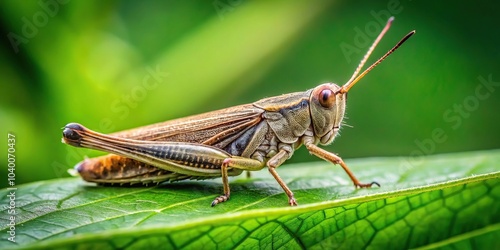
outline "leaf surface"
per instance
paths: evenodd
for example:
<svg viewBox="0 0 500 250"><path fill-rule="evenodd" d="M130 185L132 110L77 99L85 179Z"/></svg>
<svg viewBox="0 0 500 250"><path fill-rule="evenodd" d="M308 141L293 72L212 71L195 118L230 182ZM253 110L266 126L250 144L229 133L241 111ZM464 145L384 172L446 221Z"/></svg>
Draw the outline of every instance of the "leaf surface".
<svg viewBox="0 0 500 250"><path fill-rule="evenodd" d="M427 156L410 163L406 158L373 158L346 160L349 166L362 182L377 181L382 184L381 188L355 189L341 168L325 162L284 165L277 170L295 194L299 207L288 207L286 196L271 175L265 170L254 173L249 180L242 176L230 179L231 200L210 208L210 203L222 190L221 180L168 183L153 187L104 187L84 182L76 178L70 178L38 182L20 186L15 191L16 213L16 244L6 240L0 242L0 249L21 248L86 248L117 249L163 248L170 249L185 248L196 249L203 248L293 248L321 249L333 247L343 249L366 248L446 248L497 248L500 234L500 150ZM9 207L3 206L0 215L1 233L6 238L9 232ZM9 204L8 195L13 190L1 189L2 204Z"/></svg>

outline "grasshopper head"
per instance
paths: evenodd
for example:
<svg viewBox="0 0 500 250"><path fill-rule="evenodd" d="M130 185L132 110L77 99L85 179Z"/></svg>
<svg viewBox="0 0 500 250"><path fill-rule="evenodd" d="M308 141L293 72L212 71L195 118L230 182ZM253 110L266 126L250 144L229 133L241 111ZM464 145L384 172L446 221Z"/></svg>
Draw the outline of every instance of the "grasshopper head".
<svg viewBox="0 0 500 250"><path fill-rule="evenodd" d="M329 144L333 141L339 130L344 116L346 103L347 93L341 92L341 87L335 84L327 83L318 86L313 89L309 98L311 116L315 137L318 138L320 143L324 145Z"/></svg>
<svg viewBox="0 0 500 250"><path fill-rule="evenodd" d="M392 53L411 36L416 32L412 31L405 36L391 49L364 71L360 75L359 73L372 52L378 43L389 28L394 18L391 17L382 31L376 39L358 66L348 82L342 86L330 83L323 84L318 86L312 90L309 100L310 102L310 110L315 137L319 139L319 143L324 145L329 144L333 141L339 130L344 116L346 103L347 93L350 89L353 86L369 72Z"/></svg>

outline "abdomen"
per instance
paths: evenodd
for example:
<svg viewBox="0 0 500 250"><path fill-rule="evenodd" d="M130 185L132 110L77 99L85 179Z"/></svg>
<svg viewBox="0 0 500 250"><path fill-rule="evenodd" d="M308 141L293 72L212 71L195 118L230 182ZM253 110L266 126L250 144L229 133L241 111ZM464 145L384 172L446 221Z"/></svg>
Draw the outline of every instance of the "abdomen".
<svg viewBox="0 0 500 250"><path fill-rule="evenodd" d="M89 182L113 184L146 184L151 183L155 184L166 181L176 181L188 179L205 179L216 178L219 176L205 176L201 177L197 176L192 176L180 174L165 170L128 158L116 155L111 154L103 156L84 160L76 165L75 169L84 180Z"/></svg>

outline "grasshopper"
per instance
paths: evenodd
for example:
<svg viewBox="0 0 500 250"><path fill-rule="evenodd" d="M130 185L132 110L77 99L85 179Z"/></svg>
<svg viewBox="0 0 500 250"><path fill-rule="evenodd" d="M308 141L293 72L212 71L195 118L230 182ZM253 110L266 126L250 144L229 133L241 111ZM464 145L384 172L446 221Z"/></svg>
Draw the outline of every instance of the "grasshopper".
<svg viewBox="0 0 500 250"><path fill-rule="evenodd" d="M208 179L222 177L223 194L215 198L210 205L214 206L231 198L228 176L238 176L244 171L257 171L266 167L287 195L289 205L294 206L298 204L292 192L276 171L302 144L312 154L329 162L340 165L350 178L356 188L368 188L374 185L380 186L377 182L363 183L359 181L340 157L319 147L318 144L327 145L332 143L340 129L345 111L347 94L351 87L413 35L416 31L411 31L383 56L360 74L359 73L372 52L391 25L394 17L391 17L384 28L375 40L347 83L342 86L332 83L326 83L306 91L287 94L263 99L256 102L169 121L106 135L88 129L77 123L67 124L63 130L63 143L78 147L89 148L104 151L112 154L95 158L86 159L76 165L75 169L85 181L98 183L143 184L192 179Z"/></svg>

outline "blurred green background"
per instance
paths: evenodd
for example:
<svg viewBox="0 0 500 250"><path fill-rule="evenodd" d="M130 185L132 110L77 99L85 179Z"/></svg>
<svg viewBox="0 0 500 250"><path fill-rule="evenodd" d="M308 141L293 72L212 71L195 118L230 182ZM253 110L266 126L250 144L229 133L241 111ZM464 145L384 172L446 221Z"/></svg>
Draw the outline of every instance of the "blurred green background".
<svg viewBox="0 0 500 250"><path fill-rule="evenodd" d="M500 148L499 116L500 98L500 41L498 3L482 1L472 4L464 4L429 1L237 1L233 0L199 1L23 1L5 0L0 2L2 42L0 47L2 86L0 102L1 135L4 139L0 144L1 186L6 187L7 171L7 133L12 132L16 137L16 184L67 176L66 169L71 168L86 156L93 157L104 153L70 147L61 143L61 127L70 122L78 122L94 130L107 133L250 102L266 97L309 89L325 82L345 83L389 16L394 15L397 19L368 62L372 62L382 55L410 30L417 29L417 34L355 86L350 92L347 113L349 127L344 127L340 137L327 149L345 158L381 156L401 156L402 161L417 162L419 155ZM304 149L299 149L289 162L318 161ZM491 82L487 87L481 79Z"/></svg>

